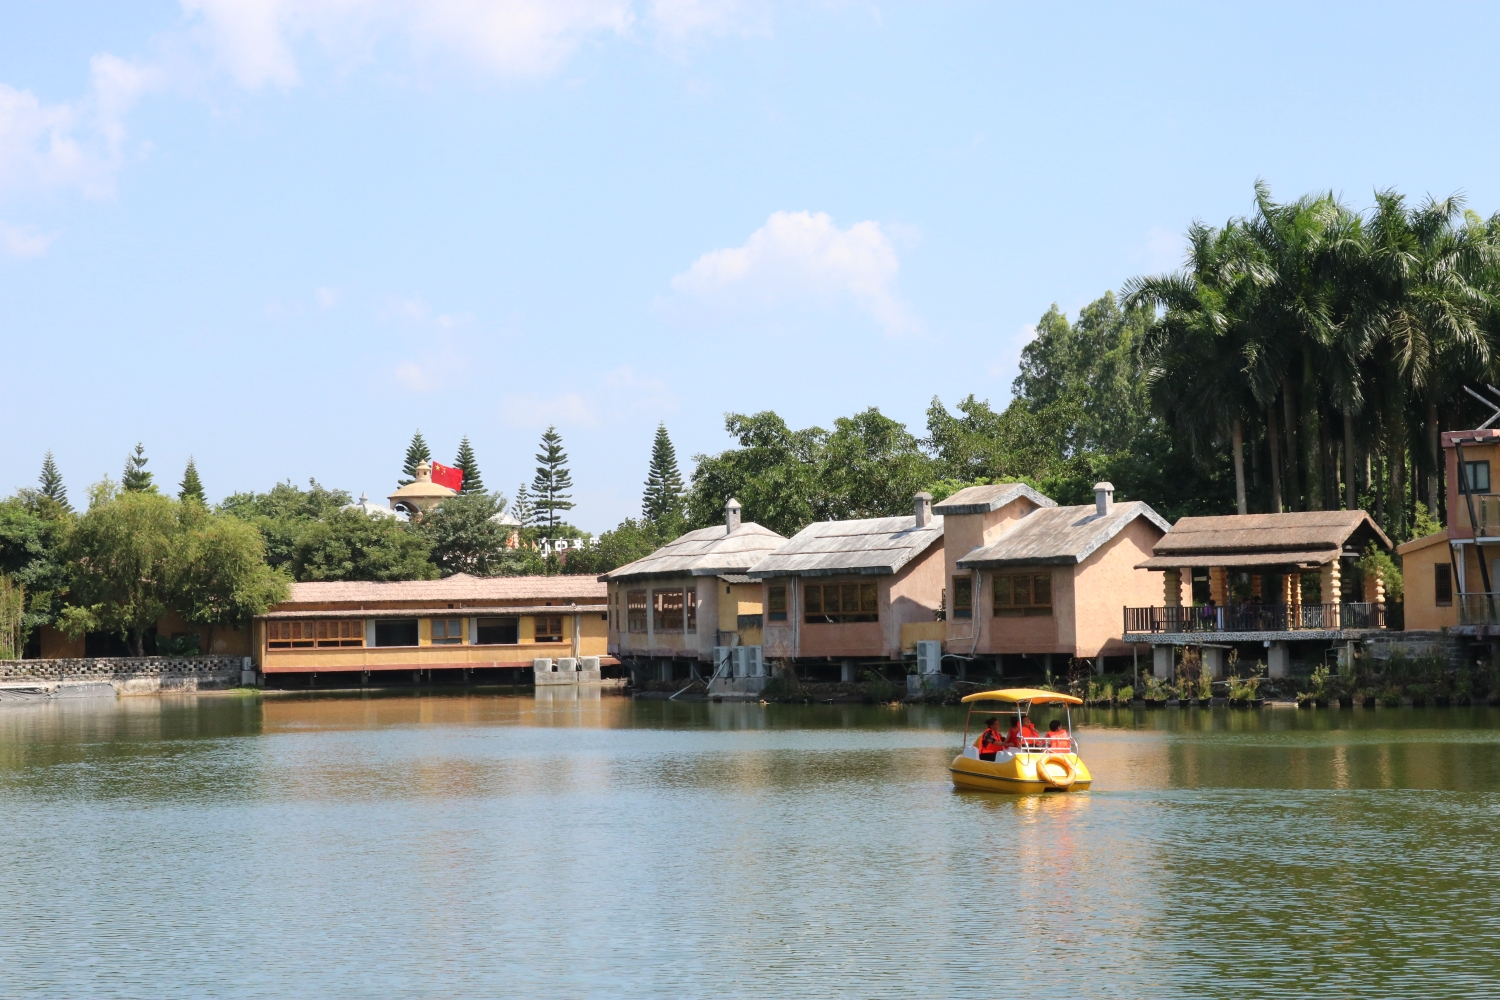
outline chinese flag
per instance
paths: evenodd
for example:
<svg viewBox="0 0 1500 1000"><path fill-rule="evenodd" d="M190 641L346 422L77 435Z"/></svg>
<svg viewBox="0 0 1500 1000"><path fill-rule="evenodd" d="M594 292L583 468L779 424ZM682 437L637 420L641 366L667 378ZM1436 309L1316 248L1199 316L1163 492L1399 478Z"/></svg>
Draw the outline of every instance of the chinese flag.
<svg viewBox="0 0 1500 1000"><path fill-rule="evenodd" d="M463 478L463 469L446 466L433 460L430 464L431 480L436 484L448 487L456 492L461 489Z"/></svg>

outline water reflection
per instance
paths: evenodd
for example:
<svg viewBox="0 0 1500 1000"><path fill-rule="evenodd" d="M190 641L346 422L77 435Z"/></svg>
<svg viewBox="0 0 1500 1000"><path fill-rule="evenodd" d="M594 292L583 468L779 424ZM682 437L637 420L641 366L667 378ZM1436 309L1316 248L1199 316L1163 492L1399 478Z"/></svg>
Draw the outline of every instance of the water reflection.
<svg viewBox="0 0 1500 1000"><path fill-rule="evenodd" d="M1454 996L1482 994L1498 974L1500 933L1491 894L1500 746L1494 709L1335 711L1097 711L1079 713L1079 736L1097 781L1091 793L1025 797L953 792L946 768L962 734L963 713L954 709L638 702L598 691L563 689L531 697L194 697L25 705L0 711L0 883L8 923L0 944L7 994L119 996L986 996L1033 992L1059 996Z"/></svg>

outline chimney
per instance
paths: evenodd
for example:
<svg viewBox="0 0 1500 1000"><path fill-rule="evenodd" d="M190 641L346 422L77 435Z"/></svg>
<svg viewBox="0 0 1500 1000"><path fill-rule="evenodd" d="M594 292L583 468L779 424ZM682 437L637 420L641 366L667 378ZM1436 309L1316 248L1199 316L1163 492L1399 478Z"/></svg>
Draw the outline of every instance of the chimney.
<svg viewBox="0 0 1500 1000"><path fill-rule="evenodd" d="M1113 503L1114 486L1109 482L1099 482L1094 485L1094 490L1096 501L1096 514L1100 516L1108 514Z"/></svg>
<svg viewBox="0 0 1500 1000"><path fill-rule="evenodd" d="M727 502L725 508L725 513L726 533L731 533L741 525L741 506L736 499L730 498Z"/></svg>
<svg viewBox="0 0 1500 1000"><path fill-rule="evenodd" d="M927 527L932 521L932 497L930 493L920 492L914 495L915 507L915 527L920 528Z"/></svg>

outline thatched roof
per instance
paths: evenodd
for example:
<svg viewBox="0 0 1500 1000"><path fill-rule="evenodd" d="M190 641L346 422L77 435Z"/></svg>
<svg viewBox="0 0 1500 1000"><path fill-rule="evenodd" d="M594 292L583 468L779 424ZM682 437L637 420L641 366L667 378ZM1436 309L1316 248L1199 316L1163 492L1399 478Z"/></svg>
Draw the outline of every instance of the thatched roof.
<svg viewBox="0 0 1500 1000"><path fill-rule="evenodd" d="M714 576L724 574L741 574L765 556L786 543L785 537L757 523L742 523L731 532L721 525L690 531L645 557L620 567L599 577L601 581L670 576Z"/></svg>
<svg viewBox="0 0 1500 1000"><path fill-rule="evenodd" d="M1014 524L994 543L974 550L956 561L961 569L995 569L1011 566L1047 565L1067 565L1081 563L1137 518L1144 518L1163 532L1170 530L1171 525L1143 501L1115 503L1105 515L1098 515L1096 505L1050 507L1034 511Z"/></svg>
<svg viewBox="0 0 1500 1000"><path fill-rule="evenodd" d="M748 571L751 577L762 578L791 575L818 576L841 574L889 575L895 573L934 544L942 543L944 518L935 515L925 527L916 527L914 515L893 517L815 523L803 529L776 552L767 556Z"/></svg>
<svg viewBox="0 0 1500 1000"><path fill-rule="evenodd" d="M1389 551L1393 544L1364 510L1337 510L1264 514L1184 517L1155 545L1153 557L1140 564L1139 568L1158 569L1216 566L1235 567L1272 566L1319 566L1339 559L1347 547L1359 552L1370 540Z"/></svg>
<svg viewBox="0 0 1500 1000"><path fill-rule="evenodd" d="M289 600L277 606L276 611L292 611L299 604L400 602L519 601L543 602L549 600L590 605L604 601L607 589L593 577L577 575L493 577L482 578L460 573L441 580L376 582L366 581L328 581L293 583Z"/></svg>
<svg viewBox="0 0 1500 1000"><path fill-rule="evenodd" d="M1027 485L1019 483L1008 483L967 487L951 495L933 508L935 514L946 515L987 513L996 510L1021 497L1025 497L1038 507L1056 507L1056 502Z"/></svg>

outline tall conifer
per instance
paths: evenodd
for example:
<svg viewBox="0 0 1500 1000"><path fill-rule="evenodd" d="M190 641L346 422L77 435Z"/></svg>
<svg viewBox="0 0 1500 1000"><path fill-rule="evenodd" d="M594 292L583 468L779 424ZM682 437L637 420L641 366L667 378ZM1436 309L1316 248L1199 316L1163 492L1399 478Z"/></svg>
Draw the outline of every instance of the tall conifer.
<svg viewBox="0 0 1500 1000"><path fill-rule="evenodd" d="M63 510L68 511L72 508L67 497L67 492L61 475L58 469L52 452L47 450L39 479L40 488L39 493L57 504Z"/></svg>
<svg viewBox="0 0 1500 1000"><path fill-rule="evenodd" d="M569 491L572 487L570 473L567 464L568 458L562 447L562 440L554 426L550 426L540 439L541 452L535 456L539 463L532 485L533 523L551 530L555 528L559 520L558 514L574 508Z"/></svg>
<svg viewBox="0 0 1500 1000"><path fill-rule="evenodd" d="M418 464L423 461L431 461L431 455L430 450L421 432L417 429L406 452L402 472L404 477L397 482L399 486L407 485L416 480Z"/></svg>
<svg viewBox="0 0 1500 1000"><path fill-rule="evenodd" d="M511 514L524 526L530 524L534 513L534 509L530 493L526 485L523 483L518 486L514 502L511 506Z"/></svg>
<svg viewBox="0 0 1500 1000"><path fill-rule="evenodd" d="M122 491L131 492L157 493L153 481L153 474L145 469L148 461L144 454L143 444L139 441L132 454L128 456L122 475L120 487Z"/></svg>
<svg viewBox="0 0 1500 1000"><path fill-rule="evenodd" d="M192 498L206 506L207 502L205 493L193 458L190 454L179 490L179 499L185 500Z"/></svg>
<svg viewBox="0 0 1500 1000"><path fill-rule="evenodd" d="M645 519L659 526L674 524L681 519L683 504L683 483L673 446L664 423L660 423L653 444L650 463L642 504L642 514Z"/></svg>
<svg viewBox="0 0 1500 1000"><path fill-rule="evenodd" d="M462 438L454 463L455 467L463 470L463 481L460 493L465 495L485 492L483 481L471 443L466 435Z"/></svg>

